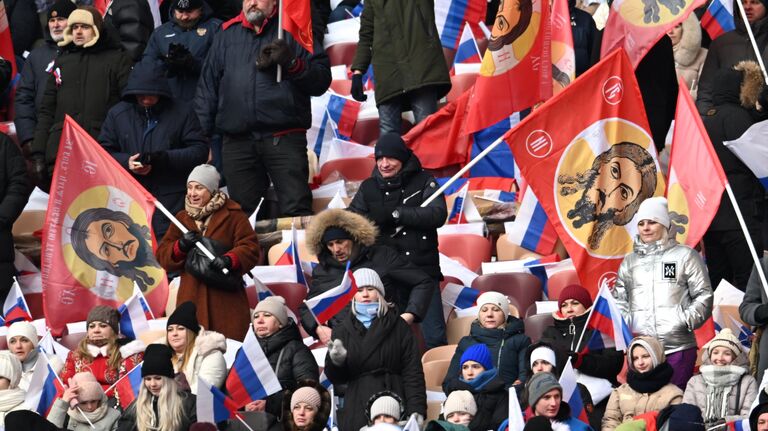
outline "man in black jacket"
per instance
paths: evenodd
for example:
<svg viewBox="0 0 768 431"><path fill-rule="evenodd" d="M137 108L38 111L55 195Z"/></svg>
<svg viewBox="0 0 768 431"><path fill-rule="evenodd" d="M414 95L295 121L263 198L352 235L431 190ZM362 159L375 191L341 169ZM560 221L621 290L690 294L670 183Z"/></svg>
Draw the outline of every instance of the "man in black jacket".
<svg viewBox="0 0 768 431"><path fill-rule="evenodd" d="M21 213L28 200L31 191L28 180L25 161L18 147L7 135L0 133L0 301L4 301L13 283L15 253L12 232L12 226ZM8 62L2 59L3 64Z"/></svg>
<svg viewBox="0 0 768 431"><path fill-rule="evenodd" d="M140 60L154 27L154 20L147 0L113 0L108 2L109 6L104 16L104 21L106 25L114 27L117 31L123 48L134 63Z"/></svg>
<svg viewBox="0 0 768 431"><path fill-rule="evenodd" d="M283 40L278 40L277 0L243 0L243 13L222 25L222 30L217 34L204 64L195 99L195 108L205 134L210 136L216 131L224 134L222 154L224 172L232 198L248 213L253 212L272 181L277 193L281 216L312 215L312 197L307 182L309 176L307 154L306 131L311 125L310 97L324 94L331 82L329 60L321 45L315 41L314 54L310 54L286 32ZM278 65L282 72L282 82L277 82Z"/></svg>
<svg viewBox="0 0 768 431"><path fill-rule="evenodd" d="M434 290L439 290L437 282L419 268L405 260L390 246L374 245L377 235L377 228L363 216L342 209L329 209L315 216L306 231L305 242L309 251L317 256L319 264L313 269L312 280L308 295L309 299L340 285L348 263L351 271L361 268L371 268L378 273L385 287L387 301L393 302L397 305L402 318L408 323L419 322L424 318ZM316 335L319 340L326 344L330 341L332 327L340 322L348 314L349 306L322 325L317 322L305 304L300 307L302 325L309 334Z"/></svg>
<svg viewBox="0 0 768 431"><path fill-rule="evenodd" d="M437 229L445 223L447 212L445 198L441 195L424 208L420 205L439 188L433 176L424 171L417 157L407 147L398 133L388 133L381 136L375 147L376 168L371 177L364 181L350 204L350 210L365 216L375 223L379 230L377 243L393 247L403 259L412 263L425 272L438 284L443 278L439 264ZM421 325L427 348L432 348L447 344L445 332L445 322L439 289L435 289L431 298L428 311Z"/></svg>

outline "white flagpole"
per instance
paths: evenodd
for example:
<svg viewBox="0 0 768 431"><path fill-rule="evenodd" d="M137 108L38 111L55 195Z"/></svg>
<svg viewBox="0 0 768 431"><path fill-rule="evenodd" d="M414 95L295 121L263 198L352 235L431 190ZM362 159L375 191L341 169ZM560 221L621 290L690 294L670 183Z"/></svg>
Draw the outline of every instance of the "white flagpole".
<svg viewBox="0 0 768 431"><path fill-rule="evenodd" d="M278 39L283 39L283 29L282 25L283 19L283 0L277 0L278 14ZM276 82L279 83L281 82L282 72L282 67L278 63L277 68Z"/></svg>
<svg viewBox="0 0 768 431"><path fill-rule="evenodd" d="M581 345L581 341L582 342L590 320L595 308L594 302L591 308L587 319L580 336L578 341L575 347L576 347L575 352L579 353ZM606 286L601 286L595 298L595 303L600 296L602 291Z"/></svg>
<svg viewBox="0 0 768 431"><path fill-rule="evenodd" d="M726 181L725 188L731 202L740 225L755 265L756 269L764 290L768 295L768 283L760 260L758 256L739 206L729 182ZM740 3L738 0L736 3Z"/></svg>
<svg viewBox="0 0 768 431"><path fill-rule="evenodd" d="M763 74L764 79L766 84L768 84L768 74L759 49L756 43L750 24L748 20L743 6L741 1L736 1L743 21L745 25L750 41L759 65Z"/></svg>

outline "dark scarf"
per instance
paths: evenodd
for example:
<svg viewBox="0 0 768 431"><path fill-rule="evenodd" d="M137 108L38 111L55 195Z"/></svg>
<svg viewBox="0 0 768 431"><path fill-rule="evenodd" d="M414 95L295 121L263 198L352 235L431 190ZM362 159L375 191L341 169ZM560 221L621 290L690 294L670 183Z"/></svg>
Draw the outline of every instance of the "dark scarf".
<svg viewBox="0 0 768 431"><path fill-rule="evenodd" d="M627 375L627 383L635 392L650 394L659 390L670 382L673 374L673 369L667 362L663 362L648 372L640 373L632 370L628 370Z"/></svg>

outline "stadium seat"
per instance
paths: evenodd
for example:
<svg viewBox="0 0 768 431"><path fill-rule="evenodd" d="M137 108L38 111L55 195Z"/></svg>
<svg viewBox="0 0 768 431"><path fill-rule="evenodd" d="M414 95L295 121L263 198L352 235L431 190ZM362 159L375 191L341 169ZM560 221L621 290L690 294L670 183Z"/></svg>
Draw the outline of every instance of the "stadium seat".
<svg viewBox="0 0 768 431"><path fill-rule="evenodd" d="M455 352L457 345L455 344L446 345L433 348L424 353L421 360L422 364L433 361L438 360L443 360L447 359L450 360Z"/></svg>
<svg viewBox="0 0 768 431"><path fill-rule="evenodd" d="M569 285L574 284L581 284L576 271L574 270L565 270L556 273L549 277L547 283L549 299L556 300L559 296L560 292Z"/></svg>
<svg viewBox="0 0 768 431"><path fill-rule="evenodd" d="M468 89L473 86L477 78L478 74L470 73L462 74L451 76L451 82L452 86L450 91L446 96L447 103L453 101L457 99Z"/></svg>
<svg viewBox="0 0 768 431"><path fill-rule="evenodd" d="M370 177L375 166L375 160L371 157L357 157L355 158L347 158L331 160L325 163L320 170L321 183L324 183L326 179L330 177L333 172L336 172L347 181L361 181Z"/></svg>
<svg viewBox="0 0 768 431"><path fill-rule="evenodd" d="M427 413L425 421L437 420L441 412L442 408L442 403L438 401L428 400L427 403Z"/></svg>
<svg viewBox="0 0 768 431"><path fill-rule="evenodd" d="M332 80L330 87L331 90L336 93L343 96L349 96L351 93L351 80Z"/></svg>
<svg viewBox="0 0 768 431"><path fill-rule="evenodd" d="M357 43L351 42L344 42L330 46L325 50L329 58L330 64L332 66L342 65L351 66L354 58L357 47Z"/></svg>
<svg viewBox="0 0 768 431"><path fill-rule="evenodd" d="M464 286L462 280L452 276L444 276L444 280L440 282L440 289L442 293L442 291L448 283L451 283Z"/></svg>
<svg viewBox="0 0 768 431"><path fill-rule="evenodd" d="M271 246L267 254L269 265L275 265L276 263L287 249L290 243L286 242L282 242ZM299 251L299 258L304 262L318 262L317 257L309 252L303 240L299 240L298 253Z"/></svg>
<svg viewBox="0 0 768 431"><path fill-rule="evenodd" d="M428 362L423 365L426 388L427 390L442 391L442 384L451 361L450 359L437 360Z"/></svg>
<svg viewBox="0 0 768 431"><path fill-rule="evenodd" d="M516 306L518 310L527 310L529 306L542 299L542 292L541 281L536 277L531 274L525 273L498 273L496 274L487 274L479 276L474 280L471 287L483 292L490 291L495 291L505 294L509 298L511 303Z"/></svg>
<svg viewBox="0 0 768 431"><path fill-rule="evenodd" d="M80 341L85 337L87 333L83 332L82 333L68 334L63 335L60 342L62 345L71 351L76 350Z"/></svg>
<svg viewBox="0 0 768 431"><path fill-rule="evenodd" d="M449 344L457 344L462 337L469 335L471 324L477 318L474 316L468 316L464 317L452 319L447 322L446 329L446 336Z"/></svg>
<svg viewBox="0 0 768 431"><path fill-rule="evenodd" d="M285 300L287 307L298 316L299 314L299 307L307 297L307 287L300 283L286 282L279 282L277 283L267 283L266 287L270 289L275 295L282 296Z"/></svg>
<svg viewBox="0 0 768 431"><path fill-rule="evenodd" d="M451 258L459 260L466 264L469 269L479 273L482 262L489 262L491 258L491 253L492 243L486 238L478 235L466 234L447 234L438 236L440 254L441 253Z"/></svg>
<svg viewBox="0 0 768 431"><path fill-rule="evenodd" d="M544 314L538 314L527 317L524 319L525 329L525 333L531 340L534 343L540 340L544 330L554 324L554 319L551 313L546 313Z"/></svg>
<svg viewBox="0 0 768 431"><path fill-rule="evenodd" d="M0 337L0 350L6 350L8 349L7 340L5 336L1 336L3 337Z"/></svg>
<svg viewBox="0 0 768 431"><path fill-rule="evenodd" d="M517 245L508 240L508 236L506 233L499 236L496 242L496 256L498 261L505 261L518 260L531 257L539 258L541 256L531 251Z"/></svg>
<svg viewBox="0 0 768 431"><path fill-rule="evenodd" d="M355 142L365 145L369 145L374 143L378 138L380 133L379 122L379 118L359 118L355 124L350 139Z"/></svg>
<svg viewBox="0 0 768 431"><path fill-rule="evenodd" d="M146 345L153 344L151 343L156 343L160 340L164 340L167 331L164 329L157 329L155 330L149 330L142 332L137 335L137 338Z"/></svg>

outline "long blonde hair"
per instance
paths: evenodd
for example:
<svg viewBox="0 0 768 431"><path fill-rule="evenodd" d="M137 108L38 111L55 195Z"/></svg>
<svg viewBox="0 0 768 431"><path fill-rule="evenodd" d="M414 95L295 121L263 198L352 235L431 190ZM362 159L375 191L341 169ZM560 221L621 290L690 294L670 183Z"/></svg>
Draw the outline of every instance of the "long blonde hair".
<svg viewBox="0 0 768 431"><path fill-rule="evenodd" d="M117 336L109 337L108 346L109 357L107 361L107 364L110 369L119 369L123 359L121 355L120 350L117 345ZM87 335L78 344L76 351L76 355L81 358L91 361L95 359L88 350L87 345L89 344Z"/></svg>
<svg viewBox="0 0 768 431"><path fill-rule="evenodd" d="M159 419L155 415L152 402L153 396L142 381L135 407L136 409L136 427L138 431L174 431L180 428L182 421L186 414L183 407L182 399L179 393L178 385L174 379L162 375L163 385L158 398L158 409Z"/></svg>
<svg viewBox="0 0 768 431"><path fill-rule="evenodd" d="M174 350L174 354L171 360L173 365L176 372L183 372L188 362L195 345L197 334L188 328L184 327L186 334L186 343L184 351L181 357L177 356L176 352ZM167 331L166 334L166 343L170 344L168 342Z"/></svg>

